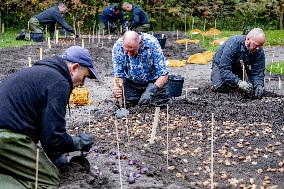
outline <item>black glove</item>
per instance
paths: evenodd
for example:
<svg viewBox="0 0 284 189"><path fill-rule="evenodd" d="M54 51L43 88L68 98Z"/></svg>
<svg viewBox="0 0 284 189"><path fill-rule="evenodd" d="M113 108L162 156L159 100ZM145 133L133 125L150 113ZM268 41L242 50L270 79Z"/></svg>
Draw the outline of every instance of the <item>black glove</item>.
<svg viewBox="0 0 284 189"><path fill-rule="evenodd" d="M255 98L260 99L261 99L264 93L264 87L260 85L258 85L255 89L254 94Z"/></svg>
<svg viewBox="0 0 284 189"><path fill-rule="evenodd" d="M76 150L81 151L83 151L88 152L91 148L94 142L93 135L91 134L83 133L78 136L76 136L72 137L74 146Z"/></svg>
<svg viewBox="0 0 284 189"><path fill-rule="evenodd" d="M240 89L244 92L248 94L250 94L252 92L253 88L252 84L248 82L240 80L237 85L238 85L239 89Z"/></svg>
<svg viewBox="0 0 284 189"><path fill-rule="evenodd" d="M153 83L150 83L147 87L145 91L140 98L140 99L138 103L139 106L143 105L148 104L151 102L152 98L157 92L159 88L158 87L158 86Z"/></svg>

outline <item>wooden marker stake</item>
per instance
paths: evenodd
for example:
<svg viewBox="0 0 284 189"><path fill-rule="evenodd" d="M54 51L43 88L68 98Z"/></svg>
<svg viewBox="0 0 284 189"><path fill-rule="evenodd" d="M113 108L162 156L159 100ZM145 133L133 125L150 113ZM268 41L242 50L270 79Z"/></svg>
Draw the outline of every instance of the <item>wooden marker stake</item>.
<svg viewBox="0 0 284 189"><path fill-rule="evenodd" d="M186 52L188 49L188 41L187 43L188 40L186 38L186 45L185 43Z"/></svg>
<svg viewBox="0 0 284 189"><path fill-rule="evenodd" d="M167 119L166 117L167 121L167 137L166 141L167 145L167 150L166 148L167 154L166 163L167 165L166 170L168 170L169 164L169 107L167 103Z"/></svg>
<svg viewBox="0 0 284 189"><path fill-rule="evenodd" d="M214 156L214 145L213 147L214 143L214 113L212 113L212 117L211 132L211 176L210 174L211 180L211 189L215 188L214 187L214 182L213 177L214 179L214 173L213 169L214 159L213 160Z"/></svg>
<svg viewBox="0 0 284 189"><path fill-rule="evenodd" d="M36 167L35 182L35 189L39 188L38 187L38 177L39 163L39 150L37 147L36 154Z"/></svg>
<svg viewBox="0 0 284 189"><path fill-rule="evenodd" d="M47 26L45 26L45 38L47 42L48 33L47 30Z"/></svg>
<svg viewBox="0 0 284 189"><path fill-rule="evenodd" d="M81 45L83 49L84 47L84 38L82 38L82 42Z"/></svg>
<svg viewBox="0 0 284 189"><path fill-rule="evenodd" d="M95 32L95 25L93 26L92 35L92 44L94 44Z"/></svg>
<svg viewBox="0 0 284 189"><path fill-rule="evenodd" d="M56 36L55 43L58 44L59 31L57 29L55 32L55 38Z"/></svg>
<svg viewBox="0 0 284 189"><path fill-rule="evenodd" d="M42 52L42 48L40 48L40 61L42 61L43 57L42 53L43 54Z"/></svg>
<svg viewBox="0 0 284 189"><path fill-rule="evenodd" d="M243 74L242 79L244 82L245 80L245 67L243 61L244 60L240 60L240 63L242 67L242 76Z"/></svg>
<svg viewBox="0 0 284 189"><path fill-rule="evenodd" d="M281 89L282 82L280 77L279 75L279 79L278 88Z"/></svg>
<svg viewBox="0 0 284 189"><path fill-rule="evenodd" d="M154 120L153 124L152 129L150 140L150 144L153 144L154 142L154 141L156 134L156 129L158 125L159 119L160 107L156 107L155 110Z"/></svg>
<svg viewBox="0 0 284 189"><path fill-rule="evenodd" d="M90 134L91 132L91 120L90 122L91 118L90 120L91 112L91 108L89 105L88 110L88 117L89 127L88 128Z"/></svg>
<svg viewBox="0 0 284 189"><path fill-rule="evenodd" d="M4 27L4 23L2 23L2 27L1 28L3 34L5 31Z"/></svg>
<svg viewBox="0 0 284 189"><path fill-rule="evenodd" d="M89 41L88 42L90 48L91 40L91 36L89 32Z"/></svg>
<svg viewBox="0 0 284 189"><path fill-rule="evenodd" d="M47 38L48 44L48 48L51 49L51 46L50 37Z"/></svg>
<svg viewBox="0 0 284 189"><path fill-rule="evenodd" d="M179 31L177 29L176 34L176 38L178 41L179 35Z"/></svg>
<svg viewBox="0 0 284 189"><path fill-rule="evenodd" d="M31 58L32 57L28 57L28 66L31 67L32 67Z"/></svg>
<svg viewBox="0 0 284 189"><path fill-rule="evenodd" d="M120 156L121 156L120 152L119 143L119 139L118 128L118 124L116 119L115 122L116 136L117 143L117 147L118 159L119 170L120 184L121 189L122 189L122 176L121 163Z"/></svg>

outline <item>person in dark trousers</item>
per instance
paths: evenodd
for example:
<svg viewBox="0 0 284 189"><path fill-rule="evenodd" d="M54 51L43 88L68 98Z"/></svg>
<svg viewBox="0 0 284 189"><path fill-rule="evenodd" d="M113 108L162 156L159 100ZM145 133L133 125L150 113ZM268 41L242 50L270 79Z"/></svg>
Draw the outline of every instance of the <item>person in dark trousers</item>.
<svg viewBox="0 0 284 189"><path fill-rule="evenodd" d="M126 22L125 20L123 10L122 12L118 6L119 5L112 5L110 6L105 8L100 16L100 23L99 28L100 26L100 31L102 34L103 30L106 32L108 32L108 28L110 30L109 32L112 33L118 33L118 29L117 24L118 19L119 19L122 26L122 32L124 33L126 30Z"/></svg>
<svg viewBox="0 0 284 189"><path fill-rule="evenodd" d="M146 12L143 10L138 6L137 5L126 2L125 2L122 7L125 11L130 12L132 13L132 17L130 22L129 25L129 29L132 30L140 32L148 32L150 28L150 26Z"/></svg>
<svg viewBox="0 0 284 189"><path fill-rule="evenodd" d="M82 48L78 46L73 46L65 50L62 56L54 56L35 63L32 67L23 69L11 75L5 80L0 83L0 97L2 101L0 107L0 188L34 188L36 167L36 159L37 149L39 149L38 180L38 188L58 188L59 182L59 173L57 168L66 163L66 153L74 151L89 151L93 143L93 134L83 133L77 136L71 136L66 132L65 123L66 106L68 105L70 95L73 88L84 84L85 77L94 78L98 77L94 68L92 59L87 49ZM37 143L40 142L41 147Z"/></svg>
<svg viewBox="0 0 284 189"><path fill-rule="evenodd" d="M37 33L41 33L43 32L45 27L49 25L50 39L53 39L55 30L55 24L58 23L61 27L67 31L75 34L76 32L74 28L73 28L69 25L68 24L63 17L62 14L65 14L68 10L66 5L62 3L59 3L58 5L51 7L44 11L33 17L29 20L29 25L31 32ZM76 34L77 39L80 36Z"/></svg>
<svg viewBox="0 0 284 189"><path fill-rule="evenodd" d="M234 36L228 39L223 45L219 47L213 58L212 67L211 78L212 86L212 90L216 92L228 92L234 90L239 90L252 97L260 99L264 93L265 60L265 56L264 51L262 47L265 42L265 35L262 29L258 28L254 28L246 35L242 35ZM247 79L248 80L243 80L243 74L244 72ZM243 67L246 69L243 73Z"/></svg>
<svg viewBox="0 0 284 189"><path fill-rule="evenodd" d="M137 104L141 106L146 105L151 105L158 106L166 104L169 98L168 89L168 68L166 65L166 61L159 43L155 37L149 34L143 33L138 33L134 31L127 31L122 38L117 40L113 47L112 56L114 80L114 86L113 91L115 99L123 96L123 89L119 86L116 83L117 78L122 85L124 86L125 100L128 106L133 106Z"/></svg>

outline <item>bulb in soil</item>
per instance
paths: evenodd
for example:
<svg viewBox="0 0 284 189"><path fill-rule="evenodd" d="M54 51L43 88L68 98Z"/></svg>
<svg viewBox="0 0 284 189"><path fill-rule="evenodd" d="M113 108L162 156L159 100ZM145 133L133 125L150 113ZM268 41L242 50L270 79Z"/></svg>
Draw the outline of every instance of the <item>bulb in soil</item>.
<svg viewBox="0 0 284 189"><path fill-rule="evenodd" d="M143 167L140 169L140 173L143 174L147 174L148 170L149 171L148 167Z"/></svg>
<svg viewBox="0 0 284 189"><path fill-rule="evenodd" d="M117 167L113 166L112 165L111 170L114 174L118 174L119 173L119 169Z"/></svg>
<svg viewBox="0 0 284 189"><path fill-rule="evenodd" d="M134 159L130 159L128 162L129 165L136 165L138 162L138 160Z"/></svg>
<svg viewBox="0 0 284 189"><path fill-rule="evenodd" d="M116 156L117 154L117 152L115 151L111 151L108 153L112 156Z"/></svg>
<svg viewBox="0 0 284 189"><path fill-rule="evenodd" d="M135 180L136 178L132 176L129 176L127 180L128 183L130 184L134 184L135 182Z"/></svg>

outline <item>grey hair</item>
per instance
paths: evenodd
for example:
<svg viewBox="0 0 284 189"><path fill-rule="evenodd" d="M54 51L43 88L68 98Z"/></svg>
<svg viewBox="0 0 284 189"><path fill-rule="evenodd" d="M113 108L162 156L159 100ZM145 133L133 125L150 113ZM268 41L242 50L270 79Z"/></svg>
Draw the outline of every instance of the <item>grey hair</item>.
<svg viewBox="0 0 284 189"><path fill-rule="evenodd" d="M264 38L265 40L265 35L262 29L260 28L256 28L252 29L247 35L247 38L250 38L254 40L256 39L256 37L260 36Z"/></svg>
<svg viewBox="0 0 284 189"><path fill-rule="evenodd" d="M124 8L126 6L128 6L132 4L128 2L124 2L122 6Z"/></svg>
<svg viewBox="0 0 284 189"><path fill-rule="evenodd" d="M65 3L60 2L59 4L58 2L58 7L61 8L66 8L67 10L67 7Z"/></svg>

